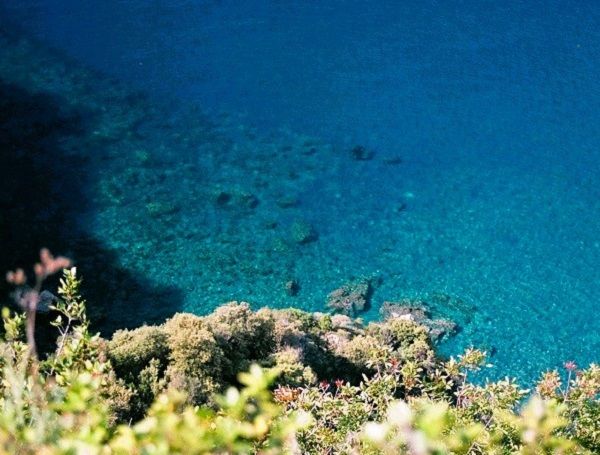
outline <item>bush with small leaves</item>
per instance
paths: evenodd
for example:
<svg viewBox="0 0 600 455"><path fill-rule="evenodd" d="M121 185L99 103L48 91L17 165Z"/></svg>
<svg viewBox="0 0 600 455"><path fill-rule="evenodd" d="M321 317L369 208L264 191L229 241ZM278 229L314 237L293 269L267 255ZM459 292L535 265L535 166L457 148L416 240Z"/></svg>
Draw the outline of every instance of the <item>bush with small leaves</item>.
<svg viewBox="0 0 600 455"><path fill-rule="evenodd" d="M133 330L119 330L115 332L107 345L107 350L108 356L115 370L120 376L128 378L129 381L135 381L140 373L154 358L163 369L166 364L169 353L169 349L167 339L167 335L162 327L150 326L143 326Z"/></svg>
<svg viewBox="0 0 600 455"><path fill-rule="evenodd" d="M524 397L531 393L509 379L482 384L470 383L468 375L485 365L486 354L472 347L456 358L442 359L435 355L425 329L411 321L400 319L364 326L349 319L329 318L293 310L262 310L254 314L246 304L230 304L205 317L178 314L161 326L118 332L109 343L90 333L75 269L65 270L54 309L60 316L53 323L59 330L56 351L45 360L37 360L29 331L34 326L31 306L23 316L3 311L4 336L0 343L0 453L81 453L150 454L159 453L280 454L394 454L427 455L450 454L600 454L600 367L594 364L581 370L572 362L565 363L565 371L545 372L525 406ZM14 271L10 277L17 286L25 286L26 278ZM230 377L245 365L251 372ZM47 264L58 264L50 255L44 255ZM240 389L229 387L233 382L244 386ZM32 292L40 292L40 281ZM266 370L251 362L260 361ZM116 375L110 360L118 366Z"/></svg>
<svg viewBox="0 0 600 455"><path fill-rule="evenodd" d="M212 395L220 390L223 367L225 356L211 331L207 329L207 324L202 318L188 314L181 313L176 315L163 326L167 336L169 351L169 362L166 372L169 387L186 391L192 403L202 403L207 401Z"/></svg>
<svg viewBox="0 0 600 455"><path fill-rule="evenodd" d="M543 398L555 401L563 406L565 417L569 423L564 434L575 437L584 446L594 453L600 453L600 367L596 364L591 364L588 369L580 370L574 362L566 362L564 366L566 371L566 376L564 382L559 371L555 370L544 373L537 384L536 389Z"/></svg>
<svg viewBox="0 0 600 455"><path fill-rule="evenodd" d="M273 328L273 321L269 310L253 312L247 303L231 302L216 309L213 313L203 318L206 325L212 333L217 343L224 354L223 359L223 380L233 383L239 372L247 369L251 363L265 359L274 351L275 343Z"/></svg>
<svg viewBox="0 0 600 455"><path fill-rule="evenodd" d="M365 372L372 371L379 366L383 365L393 357L393 350L387 345L381 343L378 339L371 335L365 335L359 334L342 344L342 349L338 350L340 354L347 359L361 372Z"/></svg>
<svg viewBox="0 0 600 455"><path fill-rule="evenodd" d="M297 348L287 347L271 355L269 364L275 367L280 373L277 379L277 384L296 387L310 385L315 383L317 379L316 375L310 367L304 365L300 349Z"/></svg>

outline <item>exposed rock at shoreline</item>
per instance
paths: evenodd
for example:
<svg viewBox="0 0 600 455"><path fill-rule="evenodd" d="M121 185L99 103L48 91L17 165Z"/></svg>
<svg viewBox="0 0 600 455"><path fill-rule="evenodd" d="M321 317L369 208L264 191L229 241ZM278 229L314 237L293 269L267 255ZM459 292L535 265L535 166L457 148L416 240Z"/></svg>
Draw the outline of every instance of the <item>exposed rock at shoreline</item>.
<svg viewBox="0 0 600 455"><path fill-rule="evenodd" d="M347 283L331 292L328 296L327 307L335 312L347 315L351 317L357 317L358 313L365 311L369 307L372 290L371 281L367 279L359 279Z"/></svg>
<svg viewBox="0 0 600 455"><path fill-rule="evenodd" d="M425 301L405 299L397 302L385 301L381 307L380 312L383 320L387 320L397 318L413 321L427 328L432 341L439 341L444 338L453 334L458 330L458 325L452 321L447 319L433 319Z"/></svg>

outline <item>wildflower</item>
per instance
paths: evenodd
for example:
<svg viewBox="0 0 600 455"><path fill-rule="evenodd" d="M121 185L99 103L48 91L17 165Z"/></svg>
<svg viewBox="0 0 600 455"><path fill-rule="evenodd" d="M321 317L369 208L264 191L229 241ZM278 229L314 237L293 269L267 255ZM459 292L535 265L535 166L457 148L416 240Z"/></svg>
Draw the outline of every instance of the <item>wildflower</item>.
<svg viewBox="0 0 600 455"><path fill-rule="evenodd" d="M46 247L40 250L40 262L34 265L34 272L37 278L42 280L48 276L54 274L63 269L69 268L73 262L69 259L61 256L54 257Z"/></svg>
<svg viewBox="0 0 600 455"><path fill-rule="evenodd" d="M537 385L537 390L540 395L545 398L549 398L554 396L557 389L559 389L561 385L561 381L558 372L554 370L544 373Z"/></svg>
<svg viewBox="0 0 600 455"><path fill-rule="evenodd" d="M280 403L289 403L297 399L300 393L299 389L295 388L292 388L288 386L278 386L273 392L274 400Z"/></svg>
<svg viewBox="0 0 600 455"><path fill-rule="evenodd" d="M568 361L564 363L564 368L569 371L575 371L577 368L577 366L575 362L573 361Z"/></svg>
<svg viewBox="0 0 600 455"><path fill-rule="evenodd" d="M319 387L324 391L326 391L330 386L329 382L325 380L324 380L319 383Z"/></svg>
<svg viewBox="0 0 600 455"><path fill-rule="evenodd" d="M344 385L344 381L341 379L336 379L335 381L335 385L337 389L339 389Z"/></svg>
<svg viewBox="0 0 600 455"><path fill-rule="evenodd" d="M369 422L365 425L364 430L365 436L371 441L377 443L383 443L385 440L388 432L386 425L378 423L373 422Z"/></svg>

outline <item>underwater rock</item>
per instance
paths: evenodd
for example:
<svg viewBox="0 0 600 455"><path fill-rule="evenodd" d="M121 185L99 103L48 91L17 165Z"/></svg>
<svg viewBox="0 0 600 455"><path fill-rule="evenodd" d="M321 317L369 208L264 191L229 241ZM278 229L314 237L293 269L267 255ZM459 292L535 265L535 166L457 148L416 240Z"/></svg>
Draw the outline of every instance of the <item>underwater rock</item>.
<svg viewBox="0 0 600 455"><path fill-rule="evenodd" d="M292 279L287 281L284 286L286 293L290 296L296 296L298 293L300 289L300 285L299 284L296 280Z"/></svg>
<svg viewBox="0 0 600 455"><path fill-rule="evenodd" d="M350 152L353 159L359 161L366 161L371 160L374 156L374 152L365 148L365 147L361 145L358 145L353 148L352 148Z"/></svg>
<svg viewBox="0 0 600 455"><path fill-rule="evenodd" d="M293 223L291 227L291 237L294 242L300 244L304 244L312 242L318 240L318 235L313 226L309 223L305 221L300 220Z"/></svg>
<svg viewBox="0 0 600 455"><path fill-rule="evenodd" d="M380 315L385 320L393 318L404 318L413 320L417 322L425 320L429 317L429 313L425 303L421 301L407 299L396 302L387 301L383 303L380 309Z"/></svg>
<svg viewBox="0 0 600 455"><path fill-rule="evenodd" d="M136 150L134 154L135 158L139 161L140 164L145 165L149 164L151 160L150 154L147 151L143 150Z"/></svg>
<svg viewBox="0 0 600 455"><path fill-rule="evenodd" d="M402 158L398 156L393 156L395 157L391 157L385 158L383 159L383 163L389 165L398 165L403 163L403 162Z"/></svg>
<svg viewBox="0 0 600 455"><path fill-rule="evenodd" d="M279 207L284 208L289 208L296 207L299 202L297 197L287 195L281 197L276 200L276 203Z"/></svg>
<svg viewBox="0 0 600 455"><path fill-rule="evenodd" d="M216 205L222 206L228 204L231 200L232 197L231 194L224 191L220 191L215 194L215 196L214 200Z"/></svg>
<svg viewBox="0 0 600 455"><path fill-rule="evenodd" d="M352 317L357 317L358 313L365 311L369 307L372 290L371 285L371 281L366 279L359 279L347 283L331 292L328 296L327 307L336 313L340 313Z"/></svg>
<svg viewBox="0 0 600 455"><path fill-rule="evenodd" d="M259 199L253 194L249 193L242 193L239 197L240 204L244 207L251 209L253 209L257 207L259 203Z"/></svg>
<svg viewBox="0 0 600 455"><path fill-rule="evenodd" d="M404 211L407 209L407 205L405 202L401 202L396 206L395 211L399 213Z"/></svg>
<svg viewBox="0 0 600 455"><path fill-rule="evenodd" d="M123 189L115 179L102 179L98 184L98 197L105 202L116 205L122 204L125 196L125 194Z"/></svg>
<svg viewBox="0 0 600 455"><path fill-rule="evenodd" d="M270 220L265 220L263 223L264 228L271 230L277 228L277 227L279 224L277 220L269 219Z"/></svg>
<svg viewBox="0 0 600 455"><path fill-rule="evenodd" d="M384 302L380 310L380 314L384 320L394 318L398 318L410 320L422 325L427 328L430 338L435 342L453 334L457 331L458 325L452 321L445 319L432 319L425 301L405 299L397 302L392 302L388 301Z"/></svg>
<svg viewBox="0 0 600 455"><path fill-rule="evenodd" d="M173 214L179 211L180 207L172 203L162 202L152 202L145 205L148 211L150 216L154 218L158 218L167 215Z"/></svg>
<svg viewBox="0 0 600 455"><path fill-rule="evenodd" d="M476 305L466 302L463 300L445 293L438 292L430 295L427 300L430 305L435 308L443 308L444 314L452 314L452 319L460 321L460 325L465 324L470 322L477 311Z"/></svg>
<svg viewBox="0 0 600 455"><path fill-rule="evenodd" d="M444 319L437 319L431 320L425 325L428 327L430 336L433 341L436 342L454 334L458 331L459 328L457 324L452 321L448 319L442 318Z"/></svg>
<svg viewBox="0 0 600 455"><path fill-rule="evenodd" d="M290 244L289 246L285 239L278 237L274 239L273 239L271 248L273 252L278 253L289 253L290 251Z"/></svg>
<svg viewBox="0 0 600 455"><path fill-rule="evenodd" d="M220 207L233 207L246 210L248 209L252 210L258 206L260 201L254 194L244 191L232 191L218 190L214 192L213 200L215 204Z"/></svg>

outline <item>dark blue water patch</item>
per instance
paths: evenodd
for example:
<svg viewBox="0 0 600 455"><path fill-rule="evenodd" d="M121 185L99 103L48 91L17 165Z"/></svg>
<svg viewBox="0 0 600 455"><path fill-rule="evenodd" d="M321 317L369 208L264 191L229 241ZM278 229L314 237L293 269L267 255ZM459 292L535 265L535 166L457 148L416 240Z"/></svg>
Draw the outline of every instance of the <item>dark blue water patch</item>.
<svg viewBox="0 0 600 455"><path fill-rule="evenodd" d="M3 51L0 57L0 207L0 267L5 270L29 266L40 258L35 256L42 245L77 259L76 265L85 278L86 296L92 296L96 304L90 305L89 312L94 322L94 328L106 328L108 319L111 325L136 326L144 319L157 322L162 320L181 304L181 293L173 286L152 284L144 275L134 274L122 267L115 251L100 239L80 221L96 208L91 204L95 170L99 157L80 153L83 146L96 153L101 148L88 128L98 113L82 108L81 104L73 105L54 91L41 90L37 83L25 83L25 79L37 76L26 69L27 65L20 65L21 74L9 71L8 52L14 55L27 55L21 43L0 32ZM48 333L45 329L48 325L47 315L41 314L37 336L41 347L54 345L55 331ZM39 67L46 59L32 59L33 67L44 68L44 79L55 82L54 76L61 75L60 66ZM146 314L142 303L149 301L159 302L167 296L171 307L167 313L156 307L151 315ZM7 304L8 287L3 283L0 287L3 304ZM58 277L49 280L48 286L54 290L58 284ZM57 70L53 77L48 80L48 75Z"/></svg>
<svg viewBox="0 0 600 455"><path fill-rule="evenodd" d="M435 304L439 315L470 320L444 349L451 354L470 344L494 350L492 375L514 374L530 381L538 371L572 358L583 364L597 359L600 320L594 316L600 292L598 276L600 207L597 181L599 158L598 22L600 9L591 2L466 2L372 3L360 2L247 3L231 2L113 2L35 1L4 5L5 14L31 34L91 67L125 82L162 102L175 101L132 124L115 119L100 124L114 136L113 156L93 168L94 209L80 219L81 225L118 254L120 266L157 284L178 287L184 298L177 308L204 314L225 300L246 299L255 305L292 306L322 311L329 291L358 276L380 278L367 319L376 319L379 305L386 300L447 294L467 303L463 306ZM296 243L292 229L299 223L308 224L319 234L317 241ZM361 144L374 155L368 160L354 160L350 149ZM203 114L190 112L189 104L199 105L202 112L231 112L230 116L214 114L211 126ZM300 283L300 292L293 298L285 293L284 284L292 278ZM136 106L135 100L120 100L112 106L119 113ZM165 303L147 306L148 315Z"/></svg>
<svg viewBox="0 0 600 455"><path fill-rule="evenodd" d="M433 153L437 156L538 153L545 157L567 147L585 148L598 135L592 119L597 105L595 71L598 13L592 2L508 2L416 3L378 2L376 8L366 2L305 2L301 4L249 2L110 2L40 1L7 5L13 15L24 14L23 23L49 42L104 71L126 79L148 90L199 101L204 108L247 113L250 122L259 127L287 125L298 131L338 140L369 141L370 145L417 154ZM585 141L577 140L584 135L592 135Z"/></svg>

